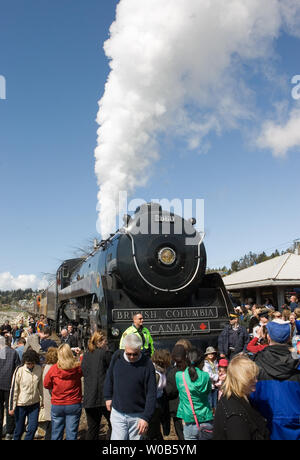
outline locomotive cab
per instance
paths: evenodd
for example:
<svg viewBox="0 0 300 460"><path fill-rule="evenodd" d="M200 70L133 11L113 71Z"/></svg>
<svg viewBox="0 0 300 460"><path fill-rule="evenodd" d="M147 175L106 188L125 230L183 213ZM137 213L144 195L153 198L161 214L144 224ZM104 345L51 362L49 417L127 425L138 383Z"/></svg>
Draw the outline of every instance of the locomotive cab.
<svg viewBox="0 0 300 460"><path fill-rule="evenodd" d="M64 261L58 269L57 272L57 284L59 288L59 289L63 289L70 285L70 282L72 274L83 262L85 258L77 258L73 259L69 259Z"/></svg>

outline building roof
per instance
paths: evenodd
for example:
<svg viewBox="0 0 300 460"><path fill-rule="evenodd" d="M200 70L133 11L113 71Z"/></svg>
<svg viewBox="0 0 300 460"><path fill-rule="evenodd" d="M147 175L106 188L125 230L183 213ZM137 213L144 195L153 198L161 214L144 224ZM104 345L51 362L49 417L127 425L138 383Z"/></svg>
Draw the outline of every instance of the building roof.
<svg viewBox="0 0 300 460"><path fill-rule="evenodd" d="M245 288L249 287L289 285L300 285L300 255L289 253L276 257L261 263L231 274L223 278L224 283L227 289L230 290Z"/></svg>

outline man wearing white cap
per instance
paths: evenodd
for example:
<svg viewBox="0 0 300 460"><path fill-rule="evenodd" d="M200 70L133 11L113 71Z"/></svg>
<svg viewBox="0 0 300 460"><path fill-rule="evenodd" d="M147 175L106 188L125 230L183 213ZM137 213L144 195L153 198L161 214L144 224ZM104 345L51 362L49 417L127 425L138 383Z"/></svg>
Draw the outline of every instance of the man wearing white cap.
<svg viewBox="0 0 300 460"><path fill-rule="evenodd" d="M257 381L256 390L251 396L251 402L256 409L267 419L271 437L271 439L278 440L300 440L300 371L299 360L293 359L289 345L291 334L291 327L289 322L277 319L266 324L269 346L257 354L254 359L259 368L258 383Z"/></svg>

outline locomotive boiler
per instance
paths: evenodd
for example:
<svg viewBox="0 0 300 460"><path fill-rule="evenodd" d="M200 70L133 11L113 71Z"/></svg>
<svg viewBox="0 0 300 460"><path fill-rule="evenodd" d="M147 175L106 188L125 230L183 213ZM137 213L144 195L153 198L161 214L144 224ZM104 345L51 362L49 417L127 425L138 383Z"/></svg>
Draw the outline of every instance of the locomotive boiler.
<svg viewBox="0 0 300 460"><path fill-rule="evenodd" d="M125 215L124 226L109 238L100 242L88 257L65 260L57 270L56 280L41 296L41 313L46 314L49 322L58 332L65 323L70 321L76 325L85 343L94 330L99 329L106 331L109 342L113 349L118 347L122 333L132 322L133 312L141 312L144 317L144 324L150 331L156 348L171 348L179 338L186 338L198 346L216 345L218 335L228 321L229 313L233 312L232 304L219 273L206 274L206 252L201 236L194 227L195 219L187 220L173 213L163 211L160 205L153 203L148 203L138 208L133 216Z"/></svg>

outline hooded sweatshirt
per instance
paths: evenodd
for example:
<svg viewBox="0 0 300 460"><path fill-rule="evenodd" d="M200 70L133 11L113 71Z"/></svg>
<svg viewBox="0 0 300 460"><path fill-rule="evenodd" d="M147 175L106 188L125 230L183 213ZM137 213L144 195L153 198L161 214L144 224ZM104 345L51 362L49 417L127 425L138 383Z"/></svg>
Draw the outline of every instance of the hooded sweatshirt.
<svg viewBox="0 0 300 460"><path fill-rule="evenodd" d="M299 365L299 361L292 358L288 345L284 344L272 345L257 353L254 359L260 370L256 387L256 391L250 397L252 405L268 420L268 425L271 435L271 439L282 440L300 440L300 371L297 369Z"/></svg>
<svg viewBox="0 0 300 460"><path fill-rule="evenodd" d="M82 375L82 371L80 366L77 366L71 369L65 370L58 367L55 363L50 369L46 375L44 379L44 387L52 392L51 399L51 403L54 405L69 405L81 403L82 397L81 379Z"/></svg>

